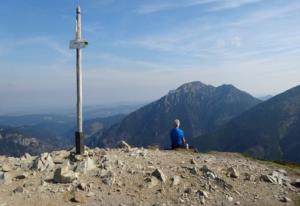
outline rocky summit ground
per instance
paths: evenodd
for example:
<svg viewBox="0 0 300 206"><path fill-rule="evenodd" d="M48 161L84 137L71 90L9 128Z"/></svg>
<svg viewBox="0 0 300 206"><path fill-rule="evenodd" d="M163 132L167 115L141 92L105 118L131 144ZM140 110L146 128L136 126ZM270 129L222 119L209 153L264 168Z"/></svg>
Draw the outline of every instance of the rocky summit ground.
<svg viewBox="0 0 300 206"><path fill-rule="evenodd" d="M300 193L300 175L295 170L275 164L249 159L237 154L227 153L216 153L202 154L187 150L171 151L164 151L155 149L133 148L123 142L118 149L86 149L85 155L76 155L71 151L57 151L50 153L45 153L35 157L27 154L19 158L0 156L0 206L20 205L25 206L45 205L54 206L60 205L135 206L208 205L224 206L235 205L253 205L262 206L299 205Z"/></svg>

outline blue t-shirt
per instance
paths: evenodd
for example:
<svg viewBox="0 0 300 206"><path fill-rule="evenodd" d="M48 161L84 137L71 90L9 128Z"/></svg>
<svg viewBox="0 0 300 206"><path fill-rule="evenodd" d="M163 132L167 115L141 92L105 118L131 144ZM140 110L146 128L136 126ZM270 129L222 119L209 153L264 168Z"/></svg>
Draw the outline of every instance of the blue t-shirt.
<svg viewBox="0 0 300 206"><path fill-rule="evenodd" d="M185 146L184 145L184 134L183 130L182 130L179 128L173 128L170 133L172 148L179 147Z"/></svg>

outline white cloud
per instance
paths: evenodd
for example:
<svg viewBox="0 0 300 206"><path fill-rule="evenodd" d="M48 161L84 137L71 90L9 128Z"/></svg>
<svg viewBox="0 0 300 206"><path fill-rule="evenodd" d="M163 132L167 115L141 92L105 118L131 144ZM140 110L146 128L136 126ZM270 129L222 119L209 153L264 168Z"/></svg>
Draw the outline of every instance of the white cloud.
<svg viewBox="0 0 300 206"><path fill-rule="evenodd" d="M264 0L221 0L223 1L218 1L218 3L217 4L212 6L209 10L212 11L218 11L222 10L238 8L245 5L257 3Z"/></svg>
<svg viewBox="0 0 300 206"><path fill-rule="evenodd" d="M222 10L238 8L245 5L257 3L264 0L171 0L173 1L167 0L162 1L154 1L154 3L144 4L143 4L137 8L136 13L143 14L148 14L158 12L171 10L189 7L194 6L204 5L208 5L209 9L207 10L212 11L218 11Z"/></svg>
<svg viewBox="0 0 300 206"><path fill-rule="evenodd" d="M295 1L293 2L288 4L271 6L265 9L259 9L252 12L244 16L239 20L232 23L232 25L237 26L246 26L251 24L255 24L261 22L276 19L278 20L290 17L298 13L300 9L300 3L299 1Z"/></svg>
<svg viewBox="0 0 300 206"><path fill-rule="evenodd" d="M103 26L102 26L97 23L89 23L91 24L87 24L83 27L83 31L93 34L98 34L103 32L104 30Z"/></svg>
<svg viewBox="0 0 300 206"><path fill-rule="evenodd" d="M199 5L205 4L209 4L218 1L216 0L175 0L169 1L171 0L165 0L164 2L160 1L156 1L153 3L148 4L144 4L140 5L136 11L137 13L142 14L147 14L152 13L159 12L163 11L176 9L189 7Z"/></svg>
<svg viewBox="0 0 300 206"><path fill-rule="evenodd" d="M296 45L300 44L299 32L294 33L297 29L290 27L290 23L286 24L286 19L280 19L280 16L287 16L289 21L293 20L293 16L300 7L300 2L295 2L288 4L275 4L269 7L263 7L243 13L233 19L226 21L215 21L213 20L207 21L207 18L197 18L190 22L170 28L165 32L158 33L139 37L135 39L120 41L114 46L127 47L135 47L159 51L159 52L177 55L181 55L184 58L193 58L198 57L202 60L220 61L219 62L231 60L237 61L250 60L255 61L268 60L277 55L297 52L299 49ZM229 7L235 7L247 4L258 2L258 0L241 0L239 4L232 0L223 0L223 6ZM276 20L276 24L267 22L272 20Z"/></svg>
<svg viewBox="0 0 300 206"><path fill-rule="evenodd" d="M111 54L110 53L98 52L99 53L94 53L89 55L89 59L97 60L99 62L105 62L105 66L99 65L96 67L102 67L101 72L104 68L104 70L120 70L133 71L137 71L141 70L146 71L151 70L149 71L162 70L166 70L170 68L170 65L168 65L160 63L156 63L152 61L148 61L136 59L131 59L127 57L124 57ZM177 67L173 64L173 68Z"/></svg>

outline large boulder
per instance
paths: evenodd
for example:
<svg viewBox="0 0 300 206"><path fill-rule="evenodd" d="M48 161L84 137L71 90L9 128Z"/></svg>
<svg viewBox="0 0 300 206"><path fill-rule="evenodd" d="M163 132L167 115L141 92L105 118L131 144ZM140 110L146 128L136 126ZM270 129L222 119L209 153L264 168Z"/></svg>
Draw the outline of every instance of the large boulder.
<svg viewBox="0 0 300 206"><path fill-rule="evenodd" d="M77 172L85 174L89 171L93 170L97 168L95 164L94 160L88 157L87 157L80 162L79 161L75 169L75 172Z"/></svg>
<svg viewBox="0 0 300 206"><path fill-rule="evenodd" d="M291 179L287 177L285 172L277 171L273 171L271 174L267 175L261 175L261 178L260 179L266 182L269 182L270 183L282 185L284 183L290 183Z"/></svg>
<svg viewBox="0 0 300 206"><path fill-rule="evenodd" d="M41 155L34 160L32 168L39 171L50 171L54 169L55 165L50 154L48 153L42 153Z"/></svg>
<svg viewBox="0 0 300 206"><path fill-rule="evenodd" d="M76 173L72 170L70 169L70 165L68 161L61 166L61 167L57 169L56 170L54 174L53 181L57 183L71 183L75 180L78 179L78 173Z"/></svg>

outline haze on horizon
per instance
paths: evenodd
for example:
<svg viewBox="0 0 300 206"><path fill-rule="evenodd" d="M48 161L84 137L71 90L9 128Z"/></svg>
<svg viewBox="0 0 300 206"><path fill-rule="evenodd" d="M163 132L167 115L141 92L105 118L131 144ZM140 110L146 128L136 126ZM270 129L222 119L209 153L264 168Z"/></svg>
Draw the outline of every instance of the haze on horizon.
<svg viewBox="0 0 300 206"><path fill-rule="evenodd" d="M299 84L300 67L300 1L293 0L145 0L81 0L83 24L83 36L90 44L83 52L84 96L86 105L101 105L116 102L146 102L156 99L184 83L197 80L217 86L223 84L231 84L256 96L275 95ZM0 113L13 111L19 108L27 108L68 107L75 106L75 52L68 49L69 41L74 38L76 1L66 0L29 0L25 1L12 0L2 2L0 10L2 17L0 21L2 27L0 31L0 94L1 98Z"/></svg>

